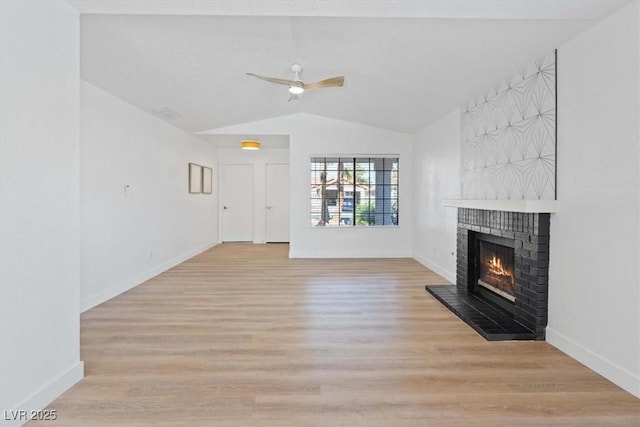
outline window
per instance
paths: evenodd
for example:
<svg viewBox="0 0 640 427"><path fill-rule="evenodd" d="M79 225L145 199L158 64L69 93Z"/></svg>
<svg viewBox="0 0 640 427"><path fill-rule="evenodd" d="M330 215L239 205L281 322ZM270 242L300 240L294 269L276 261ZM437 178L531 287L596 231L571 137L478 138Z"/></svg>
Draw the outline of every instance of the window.
<svg viewBox="0 0 640 427"><path fill-rule="evenodd" d="M399 157L334 157L315 157L311 159L311 187L310 191L311 209L311 225L336 227L355 226L397 226L399 217L398 212L398 183Z"/></svg>

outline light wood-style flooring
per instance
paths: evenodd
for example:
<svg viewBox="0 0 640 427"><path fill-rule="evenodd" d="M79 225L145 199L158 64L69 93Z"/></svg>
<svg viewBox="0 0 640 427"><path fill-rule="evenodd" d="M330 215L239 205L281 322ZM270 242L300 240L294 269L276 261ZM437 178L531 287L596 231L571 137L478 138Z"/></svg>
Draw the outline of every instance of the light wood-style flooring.
<svg viewBox="0 0 640 427"><path fill-rule="evenodd" d="M222 244L81 315L81 357L85 363L85 378L48 407L57 411L58 420L28 424L75 426L583 426L640 426L640 401L544 342L487 342L424 291L424 285L447 282L412 259L288 259L288 245Z"/></svg>

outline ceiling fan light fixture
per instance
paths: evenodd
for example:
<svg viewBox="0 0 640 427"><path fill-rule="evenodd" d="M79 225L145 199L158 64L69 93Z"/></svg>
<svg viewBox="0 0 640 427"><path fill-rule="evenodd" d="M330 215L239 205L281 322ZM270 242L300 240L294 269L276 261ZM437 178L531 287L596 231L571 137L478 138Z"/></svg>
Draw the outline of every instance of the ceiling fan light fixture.
<svg viewBox="0 0 640 427"><path fill-rule="evenodd" d="M289 88L289 92L292 94L297 95L301 94L304 92L304 88L302 87L294 86L290 86Z"/></svg>
<svg viewBox="0 0 640 427"><path fill-rule="evenodd" d="M241 144L241 149L248 150L259 150L261 145L260 141L254 140L242 140L240 146Z"/></svg>
<svg viewBox="0 0 640 427"><path fill-rule="evenodd" d="M293 63L290 68L294 75L293 79L285 79L272 77L262 76L252 73L245 73L248 75L272 83L288 86L288 90L291 94L289 101L298 99L298 95L310 90L333 87L342 87L344 84L344 76L338 76L311 83L304 83L301 78L302 70L302 66L297 63Z"/></svg>

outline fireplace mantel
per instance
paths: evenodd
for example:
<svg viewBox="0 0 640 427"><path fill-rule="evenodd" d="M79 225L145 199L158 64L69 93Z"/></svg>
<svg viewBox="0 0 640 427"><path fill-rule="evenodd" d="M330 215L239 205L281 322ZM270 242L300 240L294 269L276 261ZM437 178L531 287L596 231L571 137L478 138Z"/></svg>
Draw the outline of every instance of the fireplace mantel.
<svg viewBox="0 0 640 427"><path fill-rule="evenodd" d="M557 210L557 202L554 200L472 200L451 199L447 200L443 200L443 206L448 207L475 209L500 211L529 213L555 213Z"/></svg>

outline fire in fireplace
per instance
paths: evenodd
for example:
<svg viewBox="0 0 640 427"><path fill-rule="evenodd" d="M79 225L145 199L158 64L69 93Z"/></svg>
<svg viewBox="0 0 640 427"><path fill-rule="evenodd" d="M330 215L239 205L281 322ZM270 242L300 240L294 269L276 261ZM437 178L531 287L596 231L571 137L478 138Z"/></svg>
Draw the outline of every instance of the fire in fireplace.
<svg viewBox="0 0 640 427"><path fill-rule="evenodd" d="M486 241L479 241L479 272L478 285L479 285L513 302L515 301L514 249L508 247Z"/></svg>

